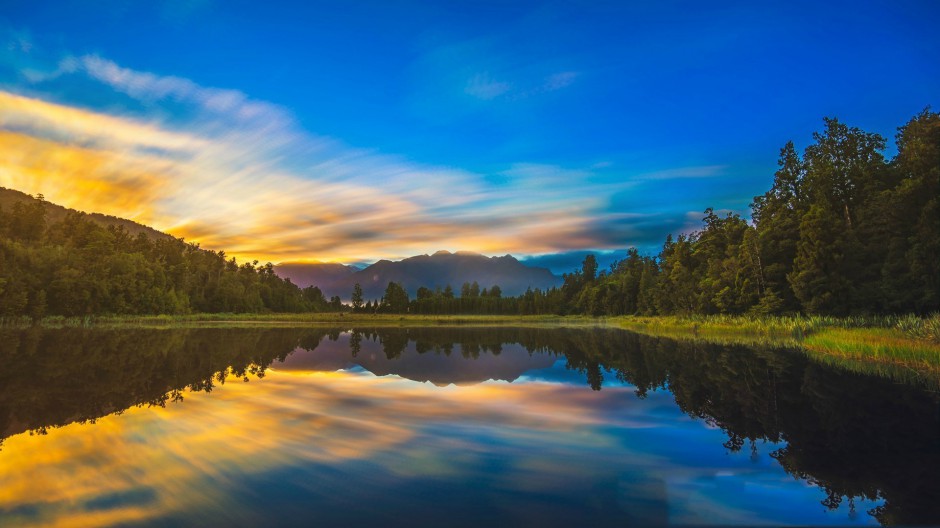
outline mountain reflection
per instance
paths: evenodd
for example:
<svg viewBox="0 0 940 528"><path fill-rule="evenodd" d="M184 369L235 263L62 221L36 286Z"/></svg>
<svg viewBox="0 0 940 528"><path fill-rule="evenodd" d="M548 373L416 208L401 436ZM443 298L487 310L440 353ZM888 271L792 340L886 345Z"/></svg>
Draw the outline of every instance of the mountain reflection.
<svg viewBox="0 0 940 528"><path fill-rule="evenodd" d="M418 382L430 382L438 386L475 384L490 380L514 381L527 372L551 367L557 358L549 354L534 354L522 344L501 341L505 336L495 332L436 332L432 330L388 328L368 331L356 330L322 340L316 350L293 354L275 366L279 370L333 371L358 366L378 376L395 375Z"/></svg>
<svg viewBox="0 0 940 528"><path fill-rule="evenodd" d="M327 372L357 368L439 386L477 384L490 379L511 382L537 375L546 380L562 375L551 366L564 359L568 373L596 391L611 383L630 386L640 399L668 390L683 413L723 430L725 448L733 452L755 450L763 440L780 444L771 456L791 475L820 486L827 493L823 505L830 508L863 499L884 501L869 513L883 524L936 524L940 515L940 406L937 394L874 377L837 370L794 352L750 347L697 344L648 337L617 330L524 328L298 328L220 329L199 328L164 330L0 330L0 440L28 431L40 433L75 422L88 422L140 405L162 405L183 399L186 391L208 392L228 380L262 378L268 369L292 372ZM387 442L405 437L382 429L368 434ZM633 489L633 495L650 494L659 483ZM473 394L480 398L497 389L480 386ZM342 456L341 446L331 446L331 456ZM645 512L657 523L665 514ZM546 394L542 401L563 405ZM569 402L578 399L574 393L565 396ZM513 399L504 390L498 398Z"/></svg>

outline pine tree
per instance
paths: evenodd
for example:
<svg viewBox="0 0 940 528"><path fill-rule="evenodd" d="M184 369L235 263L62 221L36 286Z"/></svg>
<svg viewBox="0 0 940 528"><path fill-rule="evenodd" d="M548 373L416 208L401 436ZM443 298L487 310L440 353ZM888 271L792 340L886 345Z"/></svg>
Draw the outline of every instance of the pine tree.
<svg viewBox="0 0 940 528"><path fill-rule="evenodd" d="M361 285L357 282L354 286L351 298L351 302L352 306L354 312L360 312L363 306L363 291Z"/></svg>

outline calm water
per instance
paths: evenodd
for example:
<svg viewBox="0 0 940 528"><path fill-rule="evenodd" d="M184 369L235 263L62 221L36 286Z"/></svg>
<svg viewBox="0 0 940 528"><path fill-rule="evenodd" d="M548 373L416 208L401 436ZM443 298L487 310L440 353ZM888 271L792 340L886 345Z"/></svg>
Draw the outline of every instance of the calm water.
<svg viewBox="0 0 940 528"><path fill-rule="evenodd" d="M576 329L266 329L242 329L2 331L0 340L0 525L150 525L611 526L661 524L939 524L940 518L940 414L937 393L826 367L795 352L682 343L612 330Z"/></svg>

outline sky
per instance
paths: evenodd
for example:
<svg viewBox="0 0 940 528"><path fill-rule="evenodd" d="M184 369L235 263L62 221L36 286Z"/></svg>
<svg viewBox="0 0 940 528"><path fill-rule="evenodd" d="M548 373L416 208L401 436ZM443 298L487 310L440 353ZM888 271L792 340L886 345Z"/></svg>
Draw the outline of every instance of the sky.
<svg viewBox="0 0 940 528"><path fill-rule="evenodd" d="M940 107L940 3L933 1L779 2L474 2L254 2L205 0L24 2L0 0L0 184L73 208L129 218L243 260L363 263L444 250L516 255L559 272L574 268L588 251L601 252L603 266L632 246L655 254L667 234L697 230L706 207L748 216L750 200L770 187L780 148L790 139L802 150L827 115L893 140L896 128L927 106Z"/></svg>

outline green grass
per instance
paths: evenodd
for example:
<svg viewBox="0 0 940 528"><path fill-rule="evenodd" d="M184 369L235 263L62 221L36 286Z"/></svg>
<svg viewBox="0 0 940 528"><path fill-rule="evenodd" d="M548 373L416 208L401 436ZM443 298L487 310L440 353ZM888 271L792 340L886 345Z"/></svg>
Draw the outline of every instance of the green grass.
<svg viewBox="0 0 940 528"><path fill-rule="evenodd" d="M845 358L893 364L919 369L940 369L940 343L914 338L895 328L824 328L806 337L801 345L810 352Z"/></svg>
<svg viewBox="0 0 940 528"><path fill-rule="evenodd" d="M805 317L694 316L688 317L625 317L616 319L615 323L622 328L650 335L727 344L787 346L800 349L813 359L856 372L877 375L906 383L916 383L940 390L940 343L937 339L936 329L940 328L940 315L924 318L909 316L850 317L844 318L811 316Z"/></svg>

